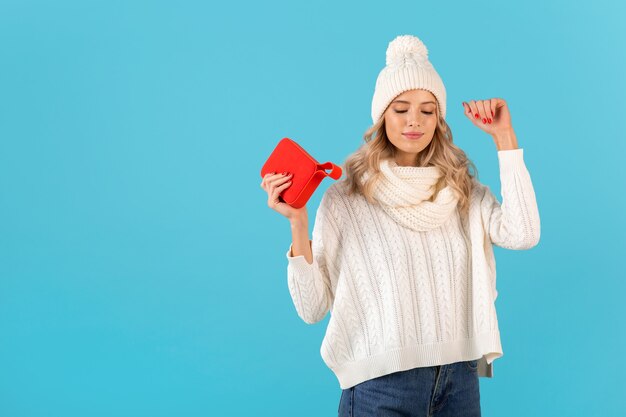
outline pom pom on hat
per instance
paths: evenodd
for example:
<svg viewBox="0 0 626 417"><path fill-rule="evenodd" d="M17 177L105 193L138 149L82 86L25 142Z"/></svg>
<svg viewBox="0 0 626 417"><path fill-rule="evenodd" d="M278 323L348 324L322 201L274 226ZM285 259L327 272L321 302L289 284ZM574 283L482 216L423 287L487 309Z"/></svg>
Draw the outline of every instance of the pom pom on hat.
<svg viewBox="0 0 626 417"><path fill-rule="evenodd" d="M391 101L398 95L405 91L413 89L424 89L430 91L437 99L440 116L445 120L446 110L446 92L444 84L428 58L428 49L420 39L412 35L399 35L389 43L386 53L386 66L382 69L377 78L372 103L372 110L371 114L373 123L377 122L384 113Z"/></svg>
<svg viewBox="0 0 626 417"><path fill-rule="evenodd" d="M422 41L415 36L407 35L402 35L397 37L392 41L390 42L386 52L386 65L388 65L400 62L404 58L414 56L416 55L424 60L428 60L428 50Z"/></svg>

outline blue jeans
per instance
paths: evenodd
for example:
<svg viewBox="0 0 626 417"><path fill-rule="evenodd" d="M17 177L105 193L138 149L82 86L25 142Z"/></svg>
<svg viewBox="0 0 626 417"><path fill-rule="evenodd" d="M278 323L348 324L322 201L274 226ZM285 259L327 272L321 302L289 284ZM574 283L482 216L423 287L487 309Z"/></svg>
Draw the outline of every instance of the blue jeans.
<svg viewBox="0 0 626 417"><path fill-rule="evenodd" d="M393 373L365 381L350 388L342 390L338 412L339 417L387 416L392 417L481 417L479 381L477 370L478 359L443 365L417 368Z"/></svg>

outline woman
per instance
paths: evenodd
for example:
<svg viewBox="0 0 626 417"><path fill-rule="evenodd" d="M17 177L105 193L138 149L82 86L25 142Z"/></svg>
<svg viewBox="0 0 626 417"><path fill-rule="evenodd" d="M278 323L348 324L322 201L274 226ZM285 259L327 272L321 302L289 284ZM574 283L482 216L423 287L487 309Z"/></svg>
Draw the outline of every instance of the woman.
<svg viewBox="0 0 626 417"><path fill-rule="evenodd" d="M416 36L402 35L390 42L386 55L386 67L378 74L372 104L373 126L364 134L365 143L345 161L346 179L331 184L321 198L310 242L306 207L296 210L278 199L281 192L291 185L289 174L268 174L260 184L268 193L268 206L290 219L293 242L288 250L288 287L298 314L307 323L316 323L332 312L320 351L325 362L338 378L342 392L338 407L340 416L481 416L478 376L493 377L493 361L503 355L495 306L497 295L493 244L510 249L528 249L539 243L540 221L533 186L514 133L507 104L500 98L463 102L464 113L474 125L492 136L498 153L503 204L499 203L488 187L480 183L468 168L472 163L452 141L452 134L446 122L446 89L430 61L426 47Z"/></svg>

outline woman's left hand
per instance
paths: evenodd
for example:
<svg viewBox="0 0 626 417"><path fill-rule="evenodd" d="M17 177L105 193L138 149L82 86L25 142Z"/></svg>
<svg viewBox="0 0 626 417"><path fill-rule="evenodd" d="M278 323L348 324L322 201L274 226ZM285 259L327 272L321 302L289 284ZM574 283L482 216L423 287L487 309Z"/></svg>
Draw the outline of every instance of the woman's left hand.
<svg viewBox="0 0 626 417"><path fill-rule="evenodd" d="M510 113L506 101L500 98L491 98L491 99L463 102L466 116L479 128L493 136L500 132L505 132L512 129Z"/></svg>

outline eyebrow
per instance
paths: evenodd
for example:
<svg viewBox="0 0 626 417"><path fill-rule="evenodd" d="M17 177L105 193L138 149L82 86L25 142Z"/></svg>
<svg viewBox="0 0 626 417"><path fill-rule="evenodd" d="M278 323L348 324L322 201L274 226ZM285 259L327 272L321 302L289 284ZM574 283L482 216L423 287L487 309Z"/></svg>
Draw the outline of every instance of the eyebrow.
<svg viewBox="0 0 626 417"><path fill-rule="evenodd" d="M403 103L410 104L410 102L409 101L401 100L395 100L391 103ZM426 101L419 104L430 104L428 103L437 104L434 101Z"/></svg>

